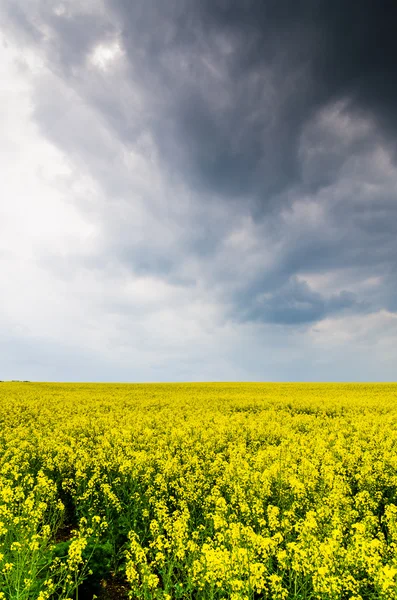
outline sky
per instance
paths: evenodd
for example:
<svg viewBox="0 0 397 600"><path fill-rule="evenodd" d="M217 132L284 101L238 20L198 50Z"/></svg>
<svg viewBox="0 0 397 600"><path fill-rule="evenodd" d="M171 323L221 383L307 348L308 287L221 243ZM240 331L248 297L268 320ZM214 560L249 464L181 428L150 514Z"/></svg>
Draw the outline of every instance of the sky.
<svg viewBox="0 0 397 600"><path fill-rule="evenodd" d="M397 50L396 1L293 0L0 0L0 273L0 378L46 381L393 381L397 372Z"/></svg>

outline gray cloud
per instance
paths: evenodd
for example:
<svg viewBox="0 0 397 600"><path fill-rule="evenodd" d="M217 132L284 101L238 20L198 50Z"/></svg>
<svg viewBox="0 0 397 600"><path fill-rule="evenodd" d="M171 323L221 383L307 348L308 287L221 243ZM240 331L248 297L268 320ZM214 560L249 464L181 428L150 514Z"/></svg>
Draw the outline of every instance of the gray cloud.
<svg viewBox="0 0 397 600"><path fill-rule="evenodd" d="M351 309L357 310L361 308L355 294L344 291L325 299L321 294L310 289L307 283L293 279L289 279L286 285L282 286L274 293L266 293L256 297L251 305L247 301L244 306L240 305L238 313L243 320L254 321L260 321L286 325L299 325L319 321L328 316Z"/></svg>

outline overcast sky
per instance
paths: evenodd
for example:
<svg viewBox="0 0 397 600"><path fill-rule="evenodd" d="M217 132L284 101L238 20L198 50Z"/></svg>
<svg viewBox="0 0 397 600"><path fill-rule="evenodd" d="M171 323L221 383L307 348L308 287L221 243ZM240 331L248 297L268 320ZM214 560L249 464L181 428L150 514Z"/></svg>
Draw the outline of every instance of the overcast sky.
<svg viewBox="0 0 397 600"><path fill-rule="evenodd" d="M287 0L0 0L0 267L0 379L83 381L222 381L370 381L395 380L397 371L397 40L397 5L396 1Z"/></svg>

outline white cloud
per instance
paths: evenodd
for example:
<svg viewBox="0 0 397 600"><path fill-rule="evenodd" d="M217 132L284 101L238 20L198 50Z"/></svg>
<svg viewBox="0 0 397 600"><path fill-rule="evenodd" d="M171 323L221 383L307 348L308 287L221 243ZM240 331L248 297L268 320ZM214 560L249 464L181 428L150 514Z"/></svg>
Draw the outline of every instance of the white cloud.
<svg viewBox="0 0 397 600"><path fill-rule="evenodd" d="M117 39L109 43L98 44L93 50L89 57L89 61L95 66L101 70L105 72L115 67L115 63L122 57L123 53L122 49L118 40Z"/></svg>

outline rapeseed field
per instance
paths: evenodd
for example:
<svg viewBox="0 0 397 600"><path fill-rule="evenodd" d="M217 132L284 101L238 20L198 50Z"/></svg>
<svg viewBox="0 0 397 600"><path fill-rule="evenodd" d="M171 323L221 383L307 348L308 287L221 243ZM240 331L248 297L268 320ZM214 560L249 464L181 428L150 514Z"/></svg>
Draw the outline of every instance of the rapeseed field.
<svg viewBox="0 0 397 600"><path fill-rule="evenodd" d="M0 383L0 598L4 600L51 600L105 598L108 589L118 590L118 597L148 599L318 600L396 600L397 594L397 384L159 384L153 385L16 383Z"/></svg>

